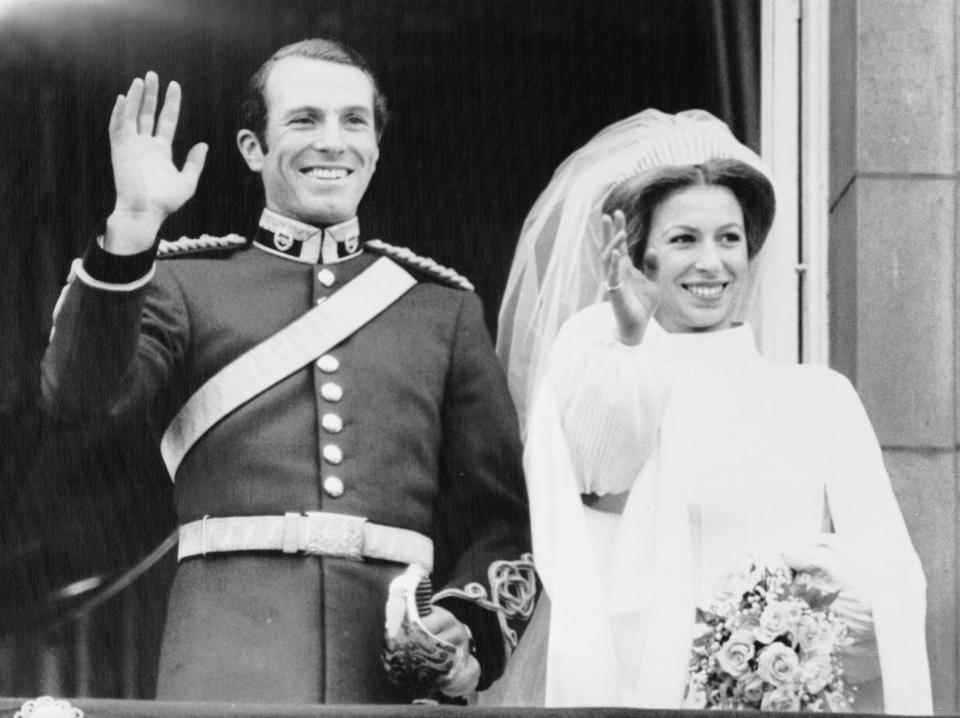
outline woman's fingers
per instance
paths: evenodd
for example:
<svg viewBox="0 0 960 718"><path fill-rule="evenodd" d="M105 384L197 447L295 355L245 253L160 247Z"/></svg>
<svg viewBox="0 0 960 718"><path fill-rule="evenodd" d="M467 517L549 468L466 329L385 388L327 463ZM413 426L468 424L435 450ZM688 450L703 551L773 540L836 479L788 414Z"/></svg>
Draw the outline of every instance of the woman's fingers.
<svg viewBox="0 0 960 718"><path fill-rule="evenodd" d="M601 223L603 234L603 242L602 255L606 256L614 249L619 249L626 250L626 230L622 212L618 210L612 215L604 214L601 219Z"/></svg>
<svg viewBox="0 0 960 718"><path fill-rule="evenodd" d="M604 275L608 281L611 269L611 254L615 248L613 241L614 236L612 220L609 215L604 214L601 219L601 225L603 236L603 243L601 251L601 260L604 271Z"/></svg>
<svg viewBox="0 0 960 718"><path fill-rule="evenodd" d="M620 210L616 210L611 214L604 214L602 218L603 244L601 254L606 292L617 321L620 341L632 345L641 341L645 328L656 306L656 285L633 267L629 254L627 240L627 226L625 214ZM653 265L657 265L655 254L651 253Z"/></svg>
<svg viewBox="0 0 960 718"><path fill-rule="evenodd" d="M609 267L606 276L606 286L607 290L612 290L619 287L622 283L622 266L624 258L623 253L618 249L614 249L611 253L609 263Z"/></svg>
<svg viewBox="0 0 960 718"><path fill-rule="evenodd" d="M627 255L627 238L625 226L625 219L622 211L616 210L613 215L604 214L601 220L604 238L602 253L602 260L607 287L615 287L620 284L622 277L622 264Z"/></svg>
<svg viewBox="0 0 960 718"><path fill-rule="evenodd" d="M613 227L615 234L621 236L624 242L626 239L626 220L624 212L618 208L612 215Z"/></svg>

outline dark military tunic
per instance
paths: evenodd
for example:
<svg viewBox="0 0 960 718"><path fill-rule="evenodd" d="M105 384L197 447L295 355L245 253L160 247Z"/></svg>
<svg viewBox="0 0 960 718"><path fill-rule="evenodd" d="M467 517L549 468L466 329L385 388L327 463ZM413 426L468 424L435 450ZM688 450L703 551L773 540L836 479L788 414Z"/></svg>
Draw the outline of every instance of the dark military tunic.
<svg viewBox="0 0 960 718"><path fill-rule="evenodd" d="M417 531L433 539L435 548L434 589L447 596L441 603L472 629L485 687L501 673L509 645L503 630L523 624L523 610L503 623L487 602L505 589L489 585L490 566L517 561L529 551L528 521L515 413L474 293L442 284L428 273L393 305L317 361L270 388L214 426L187 454L176 473L175 506L181 524L208 517L259 515L314 510L362 516L375 523ZM159 434L188 397L219 369L337 291L378 258L372 252L340 247L336 262L314 264L299 260L287 241L274 247L272 233L260 228L255 244L160 261L150 282L136 286L153 262L153 254L118 257L92 246L62 302L42 369L45 404L60 417L107 424L146 407ZM417 695L388 683L379 662L387 585L405 567L392 562L239 551L192 557L180 562L170 594L157 693L163 699L275 702L406 702Z"/></svg>

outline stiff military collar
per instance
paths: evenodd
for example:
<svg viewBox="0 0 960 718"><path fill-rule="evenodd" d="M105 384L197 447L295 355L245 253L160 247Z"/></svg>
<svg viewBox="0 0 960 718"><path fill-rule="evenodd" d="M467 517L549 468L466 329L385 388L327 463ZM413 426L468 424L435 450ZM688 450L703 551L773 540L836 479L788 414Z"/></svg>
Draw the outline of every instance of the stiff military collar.
<svg viewBox="0 0 960 718"><path fill-rule="evenodd" d="M339 224L333 225L322 229L278 214L265 208L261 216L258 229L254 238L254 244L266 251L294 260L312 264L321 263L335 263L355 256L361 252L358 221L356 217Z"/></svg>

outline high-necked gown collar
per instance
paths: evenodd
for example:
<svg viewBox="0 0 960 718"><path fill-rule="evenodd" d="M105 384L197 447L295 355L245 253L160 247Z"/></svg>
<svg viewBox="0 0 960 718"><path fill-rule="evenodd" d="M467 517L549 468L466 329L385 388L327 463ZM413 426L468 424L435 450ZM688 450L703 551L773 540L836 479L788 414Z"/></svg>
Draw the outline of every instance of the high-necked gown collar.
<svg viewBox="0 0 960 718"><path fill-rule="evenodd" d="M694 363L741 366L753 363L760 359L751 325L745 323L737 324L728 328L701 332L668 332L655 319L651 319L643 339L643 344L673 360Z"/></svg>
<svg viewBox="0 0 960 718"><path fill-rule="evenodd" d="M292 260L312 264L326 264L339 262L353 257L362 252L359 223L356 217L335 225L319 228L282 215L265 208L261 216L258 229L253 240L254 245L263 250Z"/></svg>

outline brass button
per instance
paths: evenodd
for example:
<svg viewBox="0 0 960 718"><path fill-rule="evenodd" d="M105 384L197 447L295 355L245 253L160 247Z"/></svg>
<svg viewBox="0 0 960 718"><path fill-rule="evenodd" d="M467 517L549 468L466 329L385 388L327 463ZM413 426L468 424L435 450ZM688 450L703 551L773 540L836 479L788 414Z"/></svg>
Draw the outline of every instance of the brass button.
<svg viewBox="0 0 960 718"><path fill-rule="evenodd" d="M321 387L320 394L326 401L337 402L341 400L343 395L343 389L339 384L332 382L326 382Z"/></svg>
<svg viewBox="0 0 960 718"><path fill-rule="evenodd" d="M322 416L321 423L323 429L330 433L339 433L343 428L343 420L339 415L332 413L327 413Z"/></svg>
<svg viewBox="0 0 960 718"><path fill-rule="evenodd" d="M336 279L335 275L331 270L324 268L319 271L317 275L318 280L324 287L331 287L335 283Z"/></svg>
<svg viewBox="0 0 960 718"><path fill-rule="evenodd" d="M322 454L324 459L330 464L337 465L341 463L343 459L343 453L339 446L332 444L328 444L323 447Z"/></svg>
<svg viewBox="0 0 960 718"><path fill-rule="evenodd" d="M335 476L327 476L323 482L323 488L326 494L333 498L337 498L343 495L344 491L344 485L342 480Z"/></svg>
<svg viewBox="0 0 960 718"><path fill-rule="evenodd" d="M325 373L334 373L340 368L340 362L335 356L328 354L319 357L316 363L318 368Z"/></svg>

